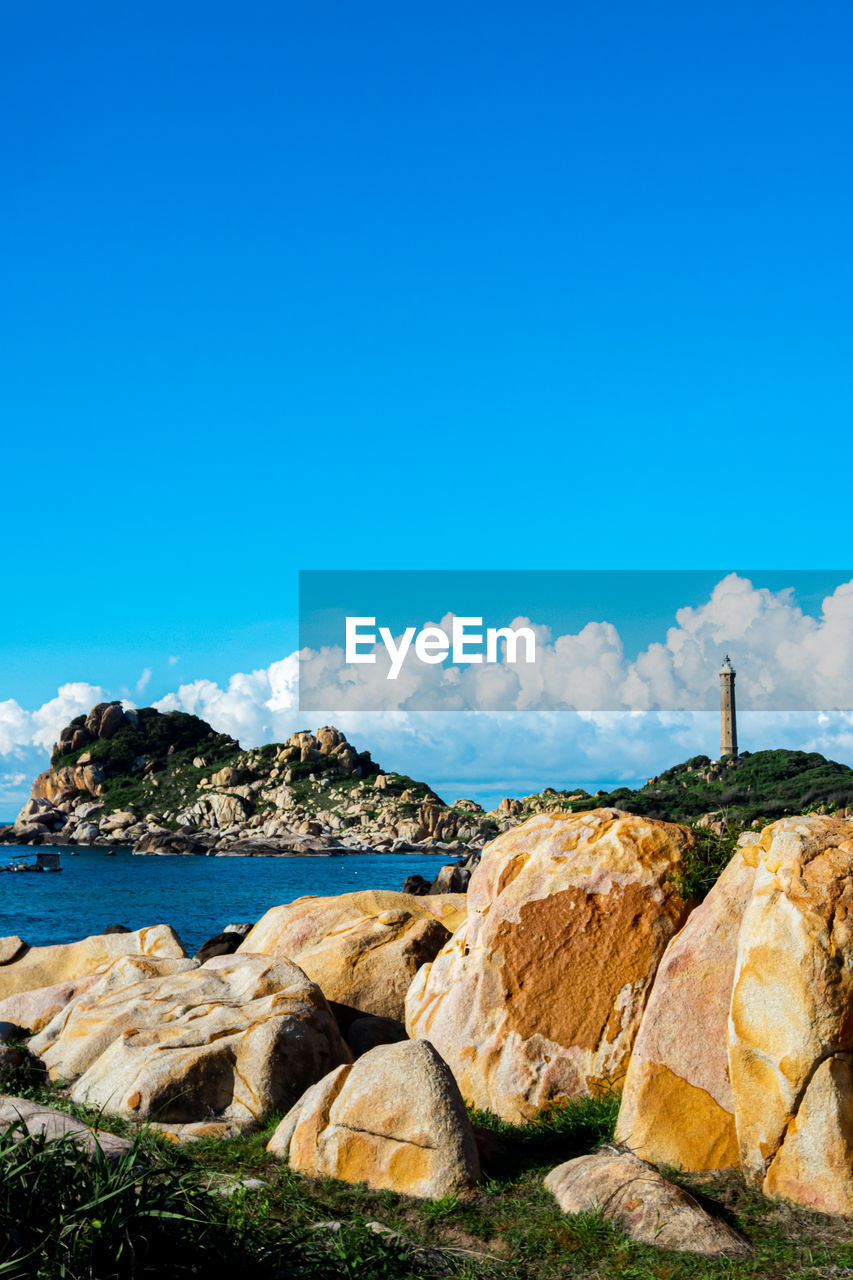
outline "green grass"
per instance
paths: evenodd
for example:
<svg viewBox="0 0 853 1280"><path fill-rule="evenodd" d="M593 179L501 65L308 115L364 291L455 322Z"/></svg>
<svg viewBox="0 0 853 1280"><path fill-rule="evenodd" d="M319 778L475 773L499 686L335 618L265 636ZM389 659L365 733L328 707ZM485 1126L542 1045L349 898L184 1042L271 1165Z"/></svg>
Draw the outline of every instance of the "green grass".
<svg viewBox="0 0 853 1280"><path fill-rule="evenodd" d="M638 814L671 821L690 823L704 813L725 811L732 826L748 826L754 822L764 824L785 815L817 810L830 811L853 804L853 769L815 753L779 749L751 753L745 752L736 760L729 760L714 766L707 756L698 756L665 771L640 789L618 788L594 797L595 805L616 807ZM589 798L576 800L555 802L573 811L590 808Z"/></svg>
<svg viewBox="0 0 853 1280"><path fill-rule="evenodd" d="M457 1276L464 1280L607 1280L611 1277L666 1280L786 1280L790 1276L827 1280L853 1271L853 1225L765 1200L733 1173L692 1177L668 1173L751 1239L755 1256L730 1262L672 1253L632 1243L618 1226L594 1213L565 1216L542 1184L545 1174L559 1162L594 1149L611 1138L619 1099L611 1094L555 1106L525 1125L510 1125L487 1113L472 1111L482 1155L483 1175L475 1193L426 1203L325 1179L308 1180L265 1152L278 1116L254 1134L175 1148L149 1131L138 1134L132 1154L112 1169L100 1161L91 1166L67 1143L48 1148L33 1139L17 1145L0 1137L0 1241L0 1277L99 1277L182 1276L284 1278L387 1280ZM248 1175L269 1185L224 1196L218 1190ZM57 1104L56 1089L32 1085L40 1097ZM64 1101L64 1107L90 1122L98 1118ZM111 1131L127 1130L127 1125L101 1119Z"/></svg>

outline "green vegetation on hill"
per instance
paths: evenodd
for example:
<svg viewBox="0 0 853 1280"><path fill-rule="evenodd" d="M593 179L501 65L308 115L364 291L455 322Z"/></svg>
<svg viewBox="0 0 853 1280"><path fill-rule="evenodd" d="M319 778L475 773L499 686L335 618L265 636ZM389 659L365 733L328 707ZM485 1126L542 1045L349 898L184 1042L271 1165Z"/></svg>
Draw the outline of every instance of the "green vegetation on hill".
<svg viewBox="0 0 853 1280"><path fill-rule="evenodd" d="M162 713L152 708L143 708L134 713L132 719L107 738L95 738L69 751L57 746L51 758L51 769L57 769L85 761L99 765L105 774L100 796L109 810L127 809L160 813L179 807L194 795L200 778L228 765L235 766L241 754L239 743L226 734L218 733L205 721L193 715L178 711ZM86 717L80 715L64 730L85 730ZM201 769L192 762L203 757L204 765Z"/></svg>
<svg viewBox="0 0 853 1280"><path fill-rule="evenodd" d="M595 805L615 807L662 820L691 823L706 813L725 814L729 822L742 826L808 811L832 811L853 804L853 769L816 753L779 749L742 754L737 760L727 757L715 764L706 756L698 756L669 769L637 790L622 788L595 794ZM590 805L589 795L562 803L576 812Z"/></svg>
<svg viewBox="0 0 853 1280"><path fill-rule="evenodd" d="M185 758L204 750L207 766L215 768L231 762L240 752L239 744L226 734L216 733L207 722L193 715L178 711L162 713L152 708L144 708L134 713L134 719L121 727L110 738L99 738L64 754L58 747L51 758L51 769L74 764L84 755L101 764L109 777L132 774L144 768L163 769L171 757ZM79 716L68 728L83 730L85 724L85 716Z"/></svg>
<svg viewBox="0 0 853 1280"><path fill-rule="evenodd" d="M240 796L240 821L274 816L281 810L283 785L290 811L299 815L297 822L316 813L336 815L339 830L359 822L349 811L356 805L375 817L392 806L398 816L414 818L424 801L444 805L429 785L393 771L384 775L368 751L358 751L334 728L319 730L323 743L309 730L300 730L283 743L271 743L244 751L236 740L215 730L204 720L183 712L160 712L152 708L124 712L118 702L97 706L65 727L51 757L51 769L96 766L98 795L107 812L128 811L139 817L151 814L163 827L179 828L186 820L180 816L196 802L222 791ZM81 772L76 785L91 786L88 777ZM227 781L215 780L224 769L228 771Z"/></svg>

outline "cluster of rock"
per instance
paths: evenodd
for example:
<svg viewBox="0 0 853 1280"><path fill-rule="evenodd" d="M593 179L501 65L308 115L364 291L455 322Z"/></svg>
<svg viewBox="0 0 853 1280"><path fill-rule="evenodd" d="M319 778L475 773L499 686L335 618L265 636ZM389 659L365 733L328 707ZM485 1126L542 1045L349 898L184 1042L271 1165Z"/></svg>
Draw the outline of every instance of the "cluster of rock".
<svg viewBox="0 0 853 1280"><path fill-rule="evenodd" d="M53 766L35 778L30 797L13 824L0 828L0 843L126 846L141 854L212 854L218 856L262 856L430 849L438 851L478 850L513 818L503 808L488 816L476 802L463 800L449 807L427 785L379 769L367 752L359 752L334 726L293 734L285 743L243 752L234 740L213 731L205 722L181 713L183 734L162 753L171 713L125 711L119 703L100 704L63 730L52 755ZM195 749L180 745L194 725ZM120 805L110 800L119 782ZM143 750L149 739L161 747ZM131 751L115 750L132 741Z"/></svg>
<svg viewBox="0 0 853 1280"><path fill-rule="evenodd" d="M664 957L626 1078L617 1136L645 1158L695 1171L739 1166L748 1181L765 1192L826 1213L853 1214L853 823L845 819L813 816L783 819L758 834L743 835L736 856Z"/></svg>
<svg viewBox="0 0 853 1280"><path fill-rule="evenodd" d="M30 1048L53 1079L67 1082L73 1099L128 1118L153 1119L177 1140L244 1129L284 1110L269 1149L304 1172L427 1197L465 1193L479 1178L477 1138L462 1100L516 1123L561 1100L622 1089L615 1147L559 1165L545 1183L568 1213L600 1206L638 1239L669 1247L737 1254L749 1245L656 1171L655 1164L697 1171L735 1167L767 1194L836 1215L853 1212L853 822L823 817L788 818L744 838L729 867L701 906L687 902L681 889L692 837L684 827L599 808L579 815L542 814L494 840L473 870L467 895L370 892L301 900L274 908L252 927L235 925L206 946L229 953L188 957L168 926L100 936L60 947L29 948L17 937L0 942L0 1019L27 1029Z"/></svg>

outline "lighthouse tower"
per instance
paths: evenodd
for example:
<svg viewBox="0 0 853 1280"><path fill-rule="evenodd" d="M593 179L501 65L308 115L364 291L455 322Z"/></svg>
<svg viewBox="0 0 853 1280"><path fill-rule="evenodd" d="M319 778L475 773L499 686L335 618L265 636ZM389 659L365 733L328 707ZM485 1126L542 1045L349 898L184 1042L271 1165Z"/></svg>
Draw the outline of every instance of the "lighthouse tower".
<svg viewBox="0 0 853 1280"><path fill-rule="evenodd" d="M737 738L735 694L735 679L736 673L727 654L720 670L721 688L721 758L728 755L737 758L738 753Z"/></svg>

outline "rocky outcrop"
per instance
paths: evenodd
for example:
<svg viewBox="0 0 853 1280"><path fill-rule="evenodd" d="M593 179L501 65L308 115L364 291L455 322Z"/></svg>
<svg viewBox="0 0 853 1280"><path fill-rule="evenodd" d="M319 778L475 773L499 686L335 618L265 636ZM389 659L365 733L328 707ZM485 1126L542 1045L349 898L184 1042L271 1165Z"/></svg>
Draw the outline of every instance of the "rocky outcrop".
<svg viewBox="0 0 853 1280"><path fill-rule="evenodd" d="M160 925L122 934L94 935L73 943L29 948L13 961L0 967L0 1001L41 988L53 988L102 973L119 957L127 956L184 958L185 954L179 938L168 925Z"/></svg>
<svg viewBox="0 0 853 1280"><path fill-rule="evenodd" d="M206 940L196 952L193 958L203 963L215 956L233 954L241 944L245 935L239 932L226 930Z"/></svg>
<svg viewBox="0 0 853 1280"><path fill-rule="evenodd" d="M728 1022L740 927L753 887L756 872L739 850L707 897L668 946L658 971L629 1064L615 1137L641 1158L660 1164L698 1171L738 1166L739 1157L728 1055Z"/></svg>
<svg viewBox="0 0 853 1280"><path fill-rule="evenodd" d="M324 898L306 897L268 911L240 945L239 952L286 957L300 966L329 999L365 1012L395 1019L403 1018L406 993L420 966L434 959L465 915L465 896L415 897L389 891L371 890Z"/></svg>
<svg viewBox="0 0 853 1280"><path fill-rule="evenodd" d="M848 821L817 817L785 819L764 830L758 840L743 849L744 860L756 869L753 889L741 923L729 1021L729 1055L741 1165L745 1174L767 1192L823 1212L853 1214L853 929L853 827Z"/></svg>
<svg viewBox="0 0 853 1280"><path fill-rule="evenodd" d="M474 1133L454 1078L434 1048L423 1040L374 1048L352 1066L341 1066L307 1091L277 1128L267 1148L272 1154L288 1158L292 1168L315 1177L326 1176L420 1198L435 1199L470 1190L479 1177L479 1161Z"/></svg>
<svg viewBox="0 0 853 1280"><path fill-rule="evenodd" d="M853 1214L853 822L814 815L782 820L743 840L735 859L664 958L626 1082L616 1136L639 1153L689 1169L704 1170L738 1163L749 1181L764 1192L824 1213Z"/></svg>
<svg viewBox="0 0 853 1280"><path fill-rule="evenodd" d="M34 781L31 792L32 799L45 799L53 805L74 800L81 794L92 796L99 796L104 778L104 771L102 766L96 763L88 763L61 767L43 772Z"/></svg>
<svg viewBox="0 0 853 1280"><path fill-rule="evenodd" d="M237 742L196 717L182 712L161 713L154 709L124 710L120 703L108 703L75 720L63 730L52 754L52 766L36 778L30 799L13 826L0 829L2 842L32 844L126 845L138 853L282 856L335 851L403 850L414 846L455 853L481 847L497 828L470 802L455 808L445 805L429 787L401 775L381 772L367 751L359 751L333 725L292 735L286 742L242 752ZM453 889L464 888L462 874L454 876ZM112 794L121 795L121 806L112 803Z"/></svg>
<svg viewBox="0 0 853 1280"><path fill-rule="evenodd" d="M502 836L485 849L468 891L468 918L431 964L420 969L406 997L406 1025L410 1036L429 1039L447 1061L467 1100L512 1122L531 1115L554 1098L591 1093L623 1079L650 987L665 947L686 916L686 907L677 888L683 853L691 838L683 828L606 809L575 815L553 813L536 817Z"/></svg>
<svg viewBox="0 0 853 1280"><path fill-rule="evenodd" d="M93 991L79 996L30 1042L31 1051L42 1060L51 1078L72 1082L71 1100L129 1118L177 1125L212 1119L244 1126L260 1122L274 1110L287 1110L308 1086L351 1057L320 989L288 960L236 955L217 957L203 964L185 959L182 972L129 982L127 972L113 972Z"/></svg>
<svg viewBox="0 0 853 1280"><path fill-rule="evenodd" d="M714 1218L688 1193L667 1180L649 1164L629 1153L610 1148L570 1160L554 1169L545 1179L545 1185L567 1214L600 1212L606 1219L616 1221L634 1241L663 1249L693 1252L710 1256L744 1256L753 1252L747 1240L724 1222Z"/></svg>
<svg viewBox="0 0 853 1280"><path fill-rule="evenodd" d="M403 892L419 896L433 894L466 893L470 883L470 879L480 860L480 853L475 851L466 858L461 858L452 863L442 866L431 881L417 874L407 877L403 885Z"/></svg>

